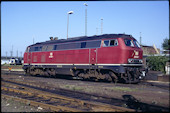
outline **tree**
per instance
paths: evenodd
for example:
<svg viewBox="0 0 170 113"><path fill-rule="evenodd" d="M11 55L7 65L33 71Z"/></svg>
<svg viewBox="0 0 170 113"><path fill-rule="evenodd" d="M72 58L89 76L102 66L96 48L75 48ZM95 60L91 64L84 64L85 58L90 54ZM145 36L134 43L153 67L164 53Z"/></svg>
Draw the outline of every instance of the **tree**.
<svg viewBox="0 0 170 113"><path fill-rule="evenodd" d="M163 49L166 50L170 50L170 39L166 38L165 38L163 43L162 44Z"/></svg>
<svg viewBox="0 0 170 113"><path fill-rule="evenodd" d="M148 57L147 58L147 62L148 60L147 64L150 69L156 71L163 71L161 72L165 73L165 66L167 61L169 60L168 57L164 56L150 56Z"/></svg>

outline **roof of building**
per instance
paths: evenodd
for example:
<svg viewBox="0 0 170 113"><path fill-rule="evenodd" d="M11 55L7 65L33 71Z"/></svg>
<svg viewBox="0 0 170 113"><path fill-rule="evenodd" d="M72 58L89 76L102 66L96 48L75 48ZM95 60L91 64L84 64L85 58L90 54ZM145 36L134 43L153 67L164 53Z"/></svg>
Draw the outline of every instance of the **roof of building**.
<svg viewBox="0 0 170 113"><path fill-rule="evenodd" d="M153 48L153 46L141 45L143 47L149 47Z"/></svg>

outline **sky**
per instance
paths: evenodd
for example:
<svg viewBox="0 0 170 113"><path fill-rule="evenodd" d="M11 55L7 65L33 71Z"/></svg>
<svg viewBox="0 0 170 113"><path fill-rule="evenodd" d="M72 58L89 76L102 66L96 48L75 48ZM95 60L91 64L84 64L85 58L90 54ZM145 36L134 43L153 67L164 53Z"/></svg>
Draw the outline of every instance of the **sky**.
<svg viewBox="0 0 170 113"><path fill-rule="evenodd" d="M154 43L158 49L159 48L162 50L161 46L165 38L169 38L169 1L47 1L38 1L36 2L32 1L14 2L6 1L2 1L1 4L1 56L6 56L11 56L10 50L11 52L13 49L13 56L17 56L17 50L19 58L24 54L26 47L34 43L41 42L49 40L49 37L58 37L58 39L67 39L67 26L68 12L73 10L73 14L69 14L69 18L68 37L72 37L85 36L85 10L87 7L87 36L101 35L101 18L103 21L102 34L120 34L124 33L132 36L139 41L139 36L143 37L141 41L143 45L153 46ZM85 7L84 3L89 4Z"/></svg>

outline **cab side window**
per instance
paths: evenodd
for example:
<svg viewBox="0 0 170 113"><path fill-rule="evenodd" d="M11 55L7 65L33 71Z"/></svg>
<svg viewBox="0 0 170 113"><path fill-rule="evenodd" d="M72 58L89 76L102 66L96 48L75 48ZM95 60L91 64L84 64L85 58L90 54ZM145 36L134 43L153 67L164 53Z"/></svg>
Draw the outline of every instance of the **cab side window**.
<svg viewBox="0 0 170 113"><path fill-rule="evenodd" d="M86 48L86 42L81 42L81 48Z"/></svg>
<svg viewBox="0 0 170 113"><path fill-rule="evenodd" d="M53 50L57 50L57 45L54 45Z"/></svg>
<svg viewBox="0 0 170 113"><path fill-rule="evenodd" d="M32 51L42 51L42 46L38 46L40 47L34 47L34 50Z"/></svg>
<svg viewBox="0 0 170 113"><path fill-rule="evenodd" d="M53 49L53 45L48 45L46 49L46 51L52 51Z"/></svg>
<svg viewBox="0 0 170 113"><path fill-rule="evenodd" d="M100 39L99 41L90 41L86 42L86 48L96 48L100 47L101 43Z"/></svg>
<svg viewBox="0 0 170 113"><path fill-rule="evenodd" d="M46 50L48 46L44 45L43 47L42 45L42 51L46 51Z"/></svg>
<svg viewBox="0 0 170 113"><path fill-rule="evenodd" d="M34 51L38 51L38 47L36 47L35 46Z"/></svg>
<svg viewBox="0 0 170 113"><path fill-rule="evenodd" d="M117 40L110 40L110 46L117 46L118 45Z"/></svg>
<svg viewBox="0 0 170 113"><path fill-rule="evenodd" d="M115 40L110 40L110 46L114 46Z"/></svg>
<svg viewBox="0 0 170 113"><path fill-rule="evenodd" d="M103 47L105 47L109 46L109 40L105 40L103 44Z"/></svg>
<svg viewBox="0 0 170 113"><path fill-rule="evenodd" d="M103 44L103 47L116 46L118 45L118 41L115 39L113 40L105 40Z"/></svg>

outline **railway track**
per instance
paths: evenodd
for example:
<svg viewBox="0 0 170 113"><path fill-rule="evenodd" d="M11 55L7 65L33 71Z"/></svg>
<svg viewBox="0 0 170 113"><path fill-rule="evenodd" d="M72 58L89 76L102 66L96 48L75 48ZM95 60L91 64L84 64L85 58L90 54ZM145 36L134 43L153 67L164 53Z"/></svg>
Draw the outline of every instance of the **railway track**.
<svg viewBox="0 0 170 113"><path fill-rule="evenodd" d="M51 86L50 84L50 86L47 84L40 84L37 82L25 81L24 78L22 78L26 75L22 72L18 72L14 71L9 72L5 71L1 71L2 76L1 77L1 81L12 83L23 86L30 87L34 89L42 90L48 92L54 93L60 95L64 95L65 97L78 98L82 100L103 103L107 104L121 107L130 108L138 112L143 111L141 112L152 111L150 112L157 111L161 111L159 112L165 111L169 111L169 108L155 105L143 103L135 100L132 100L130 99L131 97L128 97L129 99L125 99L112 98L107 96L102 96L94 94L90 94L88 93L64 89L59 88ZM116 86L125 87L125 86L130 87L134 87L137 85L141 86L144 85L145 87L148 86L155 87L155 86L162 89L169 90L169 85L167 86L166 84L166 86L159 84L147 83L147 81L142 81L141 83L137 84L123 84L117 83ZM11 75L14 75L12 78L13 79L9 79ZM15 76L16 74L16 80L18 81L15 81ZM33 76L28 76L29 78ZM100 84L104 84L106 83L102 83ZM6 76L3 75L8 75ZM44 79L44 76L41 77L43 77ZM41 78L39 77L36 78ZM21 78L23 79L18 79ZM64 78L67 79L69 78ZM23 77L21 77L22 75ZM70 79L72 79L71 77ZM3 77L5 78L2 78Z"/></svg>
<svg viewBox="0 0 170 113"><path fill-rule="evenodd" d="M41 91L43 90L44 91L48 93L50 92L51 93L59 95L64 95L64 97L73 98L78 98L82 100L89 101L97 102L102 103L106 103L106 105L113 105L120 108L126 109L127 107L133 109L133 110L138 112L143 111L141 112L152 111L150 112L157 111L161 111L159 112L165 111L169 111L169 108L159 106L151 105L145 103L139 102L135 100L129 101L129 100L131 97L127 100L125 100L113 98L106 97L93 95L86 93L79 92L75 91L73 91L62 89L58 89L54 87L50 86L42 85L38 84L38 85L33 82L18 81L12 80L1 78L2 86L5 82L5 84L13 84L9 86L13 88L12 89L16 88L24 90L27 88L25 87L30 87L35 90L37 89ZM30 103L30 101L28 100L20 100L25 102L27 103ZM36 103L32 102L34 106L34 104ZM60 108L59 111L62 111ZM19 87L17 86L15 85L19 85ZM8 96L10 95L6 95L6 97ZM37 103L35 104L39 106ZM2 95L4 94L2 93L1 93ZM50 108L53 109L53 108L54 107ZM41 93L44 94L46 93ZM44 100L46 99L41 99ZM28 96L27 94L26 96ZM41 106L43 106L42 104ZM123 104L123 108L122 106Z"/></svg>
<svg viewBox="0 0 170 113"><path fill-rule="evenodd" d="M20 101L28 103L31 105L35 106L39 106L45 109L49 109L52 111L56 111L77 112L88 111L92 112L100 111L104 111L123 112L134 112L135 110L127 108L111 105L103 103L87 101L73 98L60 95L32 88L21 85L16 85L18 84L8 82L6 81L2 81L1 92L2 97L9 98L13 98Z"/></svg>
<svg viewBox="0 0 170 113"><path fill-rule="evenodd" d="M167 90L169 90L169 85L164 85L155 83L147 82L147 80L141 80L140 84L139 82L138 85L142 85L153 86ZM1 74L9 75L13 74L11 75L15 75L26 76L25 74L24 72L20 72L14 71L11 72L7 71L1 71ZM68 75L67 77L63 76L65 77L61 76L58 76L58 78L67 78L68 80ZM46 76L41 76L40 74L40 77L44 77ZM69 79L74 79L70 77ZM31 76L32 75L27 75L27 76ZM35 75L34 77L36 77ZM119 83L118 82L118 84L119 84ZM169 84L170 84L170 83L169 82Z"/></svg>

